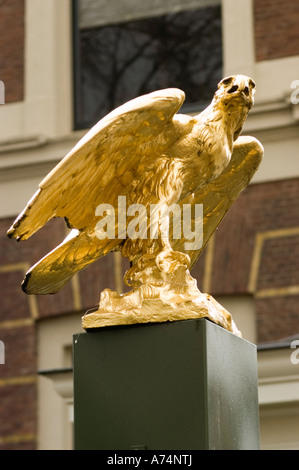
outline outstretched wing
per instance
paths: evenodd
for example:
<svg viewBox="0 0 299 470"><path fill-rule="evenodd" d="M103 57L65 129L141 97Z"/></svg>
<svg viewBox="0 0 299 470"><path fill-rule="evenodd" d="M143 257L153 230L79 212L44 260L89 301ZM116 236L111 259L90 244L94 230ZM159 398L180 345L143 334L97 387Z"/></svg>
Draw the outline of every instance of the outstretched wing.
<svg viewBox="0 0 299 470"><path fill-rule="evenodd" d="M126 189L134 179L138 179L138 175L145 170L142 161L156 158L155 150L148 154L143 150L149 142L155 142L155 137L161 133L182 105L185 98L184 92L178 89L166 89L142 96L131 101L113 111L95 125L78 143L70 152L48 175L40 184L37 191L9 230L7 235L19 240L28 238L39 229L50 219L54 217L65 217L71 227L76 228L80 230L87 227L95 216L95 209L102 202L113 204L118 194L126 194Z"/></svg>
<svg viewBox="0 0 299 470"><path fill-rule="evenodd" d="M215 179L193 194L180 201L180 205L187 204L193 205L198 204L203 204L203 221L198 221L203 224L203 233L202 244L198 249L188 250L185 248L190 241L184 237L171 241L172 249L187 253L191 259L191 264L190 268L192 268L212 235L227 212L233 203L247 186L258 168L263 156L264 151L260 142L255 138L246 136L242 136L237 139L235 143L230 163L217 179Z"/></svg>

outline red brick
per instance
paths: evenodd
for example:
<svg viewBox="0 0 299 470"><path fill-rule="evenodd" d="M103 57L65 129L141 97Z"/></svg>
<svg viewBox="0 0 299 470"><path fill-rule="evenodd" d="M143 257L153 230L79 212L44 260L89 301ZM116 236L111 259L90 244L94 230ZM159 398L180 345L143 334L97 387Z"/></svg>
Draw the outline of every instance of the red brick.
<svg viewBox="0 0 299 470"><path fill-rule="evenodd" d="M299 332L299 295L291 295L289 296L279 296L268 298L256 299L258 342L271 342L289 337Z"/></svg>
<svg viewBox="0 0 299 470"><path fill-rule="evenodd" d="M0 318L0 322L2 321L25 318L31 317L30 316L29 300L28 298L21 289L21 283L23 279L24 275L23 271L19 270L11 272L0 272L1 299Z"/></svg>
<svg viewBox="0 0 299 470"><path fill-rule="evenodd" d="M36 384L24 384L20 385L8 385L0 387L0 401L1 405L0 410L0 421L1 425L0 430L0 440L1 442L1 437L27 435L35 435L36 431L36 401L37 399Z"/></svg>
<svg viewBox="0 0 299 470"><path fill-rule="evenodd" d="M249 278L256 234L270 230L287 229L294 227L299 227L299 213L298 209L299 191L299 178L294 179L251 185L245 190L234 204L221 223L216 233L214 256L212 286L212 292L218 295L222 294L247 293ZM285 279L289 279L288 264L282 258L283 267L280 273ZM294 256L293 263L293 270L297 273L299 260ZM292 243L291 239L283 243ZM274 240L273 245L279 243ZM279 259L274 262L279 264ZM258 283L257 288L261 288ZM270 259L268 254L266 258Z"/></svg>
<svg viewBox="0 0 299 470"><path fill-rule="evenodd" d="M299 51L299 30L298 26L299 20L299 4L298 0L254 0L254 19L255 35L256 57L257 61L268 60L289 56L298 55Z"/></svg>
<svg viewBox="0 0 299 470"><path fill-rule="evenodd" d="M1 49L0 60L0 80L4 81L5 89L5 102L9 103L23 100L24 96L24 0L2 0L0 7L0 45Z"/></svg>
<svg viewBox="0 0 299 470"><path fill-rule="evenodd" d="M36 373L36 345L35 326L24 326L22 327L15 327L0 329L0 339L4 342L5 348L5 364L0 365L1 375L1 379L5 379L13 377L25 377Z"/></svg>
<svg viewBox="0 0 299 470"><path fill-rule="evenodd" d="M288 236L265 240L263 246L262 254L260 262L260 268L258 278L258 289L272 289L276 287L281 287L299 285L299 235L296 236Z"/></svg>
<svg viewBox="0 0 299 470"><path fill-rule="evenodd" d="M106 256L96 261L83 270L79 272L79 281L81 296L82 308L88 310L86 309L97 307L100 299L101 292L106 288L115 289L114 260L113 253L111 253Z"/></svg>

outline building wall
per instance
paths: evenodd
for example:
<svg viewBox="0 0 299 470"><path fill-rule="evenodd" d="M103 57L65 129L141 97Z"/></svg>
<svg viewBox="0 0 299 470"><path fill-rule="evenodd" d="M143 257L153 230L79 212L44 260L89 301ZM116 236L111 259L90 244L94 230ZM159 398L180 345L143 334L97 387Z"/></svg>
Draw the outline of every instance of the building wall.
<svg viewBox="0 0 299 470"><path fill-rule="evenodd" d="M297 303L299 292L299 266L298 262L299 232L299 212L298 208L299 192L299 178L283 180L251 185L241 194L239 199L231 209L217 231L214 239L213 256L211 269L210 292L215 296L225 296L246 294L253 296L255 307L257 338L258 343L276 340L293 335L299 327L299 315ZM200 263L194 268L200 281Z"/></svg>
<svg viewBox="0 0 299 470"><path fill-rule="evenodd" d="M6 230L33 194L39 182L82 136L83 132L72 132L72 63L71 6L68 0L4 0L0 4L0 78L6 85L6 104L0 107L0 231L0 275L2 295L0 313L0 338L5 344L6 365L0 365L0 449L64 448L63 433L49 431L61 427L62 408L49 380L37 377L36 370L66 366L64 353L57 353L53 337L63 321L69 326L61 329L60 351L68 350L82 313L98 304L100 293L104 287L121 290L123 269L118 256L110 255L81 272L56 296L27 296L20 290L20 284L27 269L64 238L67 229L62 221L54 220L28 241L18 244L5 236ZM224 219L193 271L202 291L209 292L231 311L235 319L239 318L245 338L258 343L272 342L298 333L299 264L298 259L299 219L298 203L299 189L299 106L290 102L291 82L299 78L298 0L277 1L263 0L222 0L224 59L224 74L243 73L252 76L257 82L256 104L250 114L244 132L259 137L265 148L264 160L251 185L245 190ZM271 403L266 397L262 405L267 408L267 420L271 414L271 426L280 426ZM298 416L298 404L292 397L293 415Z"/></svg>
<svg viewBox="0 0 299 470"><path fill-rule="evenodd" d="M5 93L6 103L18 102L23 100L24 92L24 19L24 0L3 1L1 6L0 27L0 42L1 46L0 67L1 79L6 85Z"/></svg>
<svg viewBox="0 0 299 470"><path fill-rule="evenodd" d="M257 61L268 60L290 56L298 55L299 45L298 29L299 13L299 3L292 0L279 0L275 1L269 0L254 0L254 20L255 42L256 57Z"/></svg>

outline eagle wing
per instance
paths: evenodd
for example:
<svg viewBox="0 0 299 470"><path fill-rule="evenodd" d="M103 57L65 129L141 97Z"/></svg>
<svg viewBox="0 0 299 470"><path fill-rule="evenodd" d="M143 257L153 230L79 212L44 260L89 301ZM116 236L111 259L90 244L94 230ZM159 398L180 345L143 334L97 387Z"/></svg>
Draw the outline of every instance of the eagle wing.
<svg viewBox="0 0 299 470"><path fill-rule="evenodd" d="M179 239L171 239L171 245L174 250L187 253L190 256L191 262L190 270L192 268L216 229L227 212L240 194L247 186L260 165L264 151L263 147L259 141L253 137L245 136L240 136L234 144L232 156L230 162L221 175L206 185L187 197L180 201L181 208L185 204L203 204L203 221L198 221L203 223L203 231L202 244L198 249L190 250L186 249L185 244L191 242L183 236ZM194 227L195 210L192 214ZM182 234L184 232L182 226Z"/></svg>
<svg viewBox="0 0 299 470"><path fill-rule="evenodd" d="M76 272L117 247L118 240L100 240L95 236L96 210L97 206L102 203L115 205L118 195L126 195L133 181L138 180L141 173L159 156L154 150L145 152L152 147L153 135L157 137L165 129L184 102L185 96L184 92L178 89L165 89L139 97L117 108L97 123L41 182L37 191L17 218L7 233L9 237L19 240L26 240L44 225L53 217L63 217L73 229L63 242L34 265L27 273L22 285L23 290L29 294L45 294L54 293L61 289Z"/></svg>
<svg viewBox="0 0 299 470"><path fill-rule="evenodd" d="M126 195L126 189L134 179L138 179L138 174L145 170L142 162L146 159L154 160L157 156L153 150L150 154L145 154L144 149L148 143L153 141L153 136L158 136L167 126L184 102L185 96L184 92L176 88L157 91L134 99L114 110L95 125L46 177L40 184L37 191L7 233L9 237L24 240L28 238L38 230L50 219L54 217L62 217L66 218L70 226L79 230L86 228L95 217L95 209L101 203L113 203L118 194Z"/></svg>

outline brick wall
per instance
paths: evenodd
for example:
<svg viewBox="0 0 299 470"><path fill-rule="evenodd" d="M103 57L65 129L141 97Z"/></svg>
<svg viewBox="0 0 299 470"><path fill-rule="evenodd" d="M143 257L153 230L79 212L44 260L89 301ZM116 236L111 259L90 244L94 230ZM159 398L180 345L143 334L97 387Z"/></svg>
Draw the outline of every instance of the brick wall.
<svg viewBox="0 0 299 470"><path fill-rule="evenodd" d="M298 207L299 195L299 178L288 180L251 185L244 191L225 217L216 233L213 254L213 260L211 268L210 293L215 296L219 295L246 294L251 293L254 297L256 306L258 342L277 340L299 332L299 307L297 303L299 296L299 213ZM193 273L199 280L199 287L203 288L204 256L195 267Z"/></svg>
<svg viewBox="0 0 299 470"><path fill-rule="evenodd" d="M255 300L258 336L258 342L273 341L299 332L299 254L298 249L299 243L299 178L288 180L251 185L244 191L223 220L214 238L213 256L208 258L206 250L191 273L198 279L199 288L204 291L204 280L208 261L211 271L209 292L213 295L251 294ZM0 449L24 448L34 448L36 435L36 338L35 331L36 319L71 313L77 310L79 315L98 304L100 292L106 287L115 289L115 261L112 254L95 263L80 273L75 284L70 282L58 294L47 296L26 296L21 290L20 286L25 270L61 241L65 234L65 223L58 219L51 221L29 240L18 244L4 235L13 219L0 220L0 264L1 297L0 320L0 338L6 345L6 365L0 365Z"/></svg>
<svg viewBox="0 0 299 470"><path fill-rule="evenodd" d="M299 4L298 0L254 0L254 19L256 54L257 61L268 60L290 56L299 55Z"/></svg>
<svg viewBox="0 0 299 470"><path fill-rule="evenodd" d="M95 307L99 300L99 294L105 287L114 288L115 284L112 254L91 265L80 273L76 282L70 281L61 291L54 295L40 296L28 296L22 292L20 286L26 272L31 266L59 244L66 237L66 225L62 219L53 219L44 227L27 241L18 243L14 240L7 239L6 232L14 219L1 219L0 224L1 236L1 257L2 273L0 270L0 278L5 290L8 294L3 301L0 316L0 321L15 318L26 318L31 315L41 318L77 311L82 311L89 308ZM78 303L78 296L81 301Z"/></svg>
<svg viewBox="0 0 299 470"><path fill-rule="evenodd" d="M5 89L5 102L9 103L23 100L24 94L24 4L24 0L2 0L0 3L0 80L4 81Z"/></svg>
<svg viewBox="0 0 299 470"><path fill-rule="evenodd" d="M69 282L57 295L39 296L28 296L21 291L21 283L28 268L63 240L66 233L66 227L63 220L57 219L51 221L40 231L27 241L19 243L6 237L6 232L14 219L1 219L0 224L0 280L1 290L0 313L0 339L5 345L5 364L0 366L0 449L34 449L36 445L37 400L36 339L36 319L77 312L79 317L89 309L96 307L99 301L101 291L106 287L115 289L115 280L114 257L110 255L95 263L86 270L81 272L75 282Z"/></svg>
<svg viewBox="0 0 299 470"><path fill-rule="evenodd" d="M37 387L36 370L35 327L33 321L28 324L19 322L21 323L2 324L0 331L0 336L5 345L5 365L0 365L0 450L8 449L13 450L19 450L34 449L36 445L37 401ZM1 290L1 296L5 296L5 291Z"/></svg>

